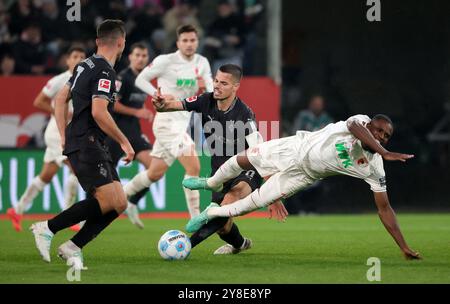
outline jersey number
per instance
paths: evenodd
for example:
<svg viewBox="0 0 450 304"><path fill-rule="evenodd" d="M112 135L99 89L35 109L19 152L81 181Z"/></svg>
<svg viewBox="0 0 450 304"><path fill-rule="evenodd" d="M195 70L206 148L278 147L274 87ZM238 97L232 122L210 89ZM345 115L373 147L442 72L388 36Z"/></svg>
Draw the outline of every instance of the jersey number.
<svg viewBox="0 0 450 304"><path fill-rule="evenodd" d="M77 73L77 74L71 88L72 91L73 89L74 88L77 81L82 72L86 69L85 68L81 66L78 66L76 71Z"/></svg>

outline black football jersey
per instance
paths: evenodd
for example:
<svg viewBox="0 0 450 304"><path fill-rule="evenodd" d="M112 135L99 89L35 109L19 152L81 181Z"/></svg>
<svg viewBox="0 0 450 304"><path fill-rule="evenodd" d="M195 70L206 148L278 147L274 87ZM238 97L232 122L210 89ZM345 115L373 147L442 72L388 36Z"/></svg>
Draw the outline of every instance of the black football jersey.
<svg viewBox="0 0 450 304"><path fill-rule="evenodd" d="M100 129L92 115L92 103L95 97L101 98L109 101L108 110L111 114L113 110L113 104L116 97L116 89L115 85L116 77L115 71L108 61L102 56L94 54L80 63L74 68L74 72L68 83L70 88L73 105L73 117L66 129L66 141L64 154L68 154L80 150L88 135L92 139L97 139L102 144L107 135Z"/></svg>
<svg viewBox="0 0 450 304"><path fill-rule="evenodd" d="M202 114L202 122L207 146L211 155L211 164L212 174L225 162L231 157L249 148L245 137L252 133L257 131L254 112L243 102L237 96L227 111L222 111L218 109L217 102L214 98L212 93L205 93L205 94L188 98L182 101L184 109L188 111L193 111Z"/></svg>
<svg viewBox="0 0 450 304"><path fill-rule="evenodd" d="M147 98L147 94L135 86L135 80L137 76L130 67L129 67L117 74L116 88L118 92L118 100L125 106L137 109L141 109L144 105ZM125 128L131 130L140 130L139 119L133 116L120 114L121 113L114 113L114 118L119 127L123 130Z"/></svg>

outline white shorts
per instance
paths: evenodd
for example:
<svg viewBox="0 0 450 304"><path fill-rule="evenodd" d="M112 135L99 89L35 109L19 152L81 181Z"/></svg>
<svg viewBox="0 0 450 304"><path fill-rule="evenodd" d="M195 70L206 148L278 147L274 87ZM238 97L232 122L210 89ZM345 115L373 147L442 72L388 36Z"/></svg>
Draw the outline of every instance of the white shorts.
<svg viewBox="0 0 450 304"><path fill-rule="evenodd" d="M297 136L292 136L262 143L252 148L247 151L247 156L250 162L262 177L272 176L269 178L270 183L266 182L262 187L267 188L271 192L274 199L284 197L288 197L314 183L315 179L306 174L298 164L297 160L300 156L298 145L299 142Z"/></svg>
<svg viewBox="0 0 450 304"><path fill-rule="evenodd" d="M158 158L163 159L168 166L171 166L177 158L190 151L195 144L187 132L176 134L165 134L161 133L155 134L155 140L151 154L151 156Z"/></svg>
<svg viewBox="0 0 450 304"><path fill-rule="evenodd" d="M299 156L299 152L297 147L298 141L295 135L290 137L286 137L265 142L248 149L247 154L250 163L255 167L259 174L263 177L269 176L282 171L289 171L297 168L297 162L296 160Z"/></svg>
<svg viewBox="0 0 450 304"><path fill-rule="evenodd" d="M51 136L47 136L47 131L44 138L47 147L46 148L44 156L44 162L47 163L55 162L60 168L63 164L63 163L67 158L66 156L62 154L62 150L60 137Z"/></svg>

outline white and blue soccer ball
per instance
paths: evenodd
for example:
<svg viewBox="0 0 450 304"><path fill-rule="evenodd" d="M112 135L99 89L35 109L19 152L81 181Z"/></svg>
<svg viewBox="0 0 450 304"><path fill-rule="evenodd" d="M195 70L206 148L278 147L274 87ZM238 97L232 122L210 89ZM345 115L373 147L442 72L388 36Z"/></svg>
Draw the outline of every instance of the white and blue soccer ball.
<svg viewBox="0 0 450 304"><path fill-rule="evenodd" d="M158 243L158 249L159 253L163 259L170 260L182 260L186 259L189 255L191 250L191 243L189 238L186 234L181 231L177 230L170 230L162 235Z"/></svg>

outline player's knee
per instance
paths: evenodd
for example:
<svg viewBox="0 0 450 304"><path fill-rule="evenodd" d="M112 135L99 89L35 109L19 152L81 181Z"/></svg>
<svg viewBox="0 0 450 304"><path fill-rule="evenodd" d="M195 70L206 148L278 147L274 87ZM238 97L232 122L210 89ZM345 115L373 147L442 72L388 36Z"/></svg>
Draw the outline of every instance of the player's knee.
<svg viewBox="0 0 450 304"><path fill-rule="evenodd" d="M156 182L162 178L164 174L164 172L162 171L155 171L157 170L148 172L148 177L151 182Z"/></svg>

